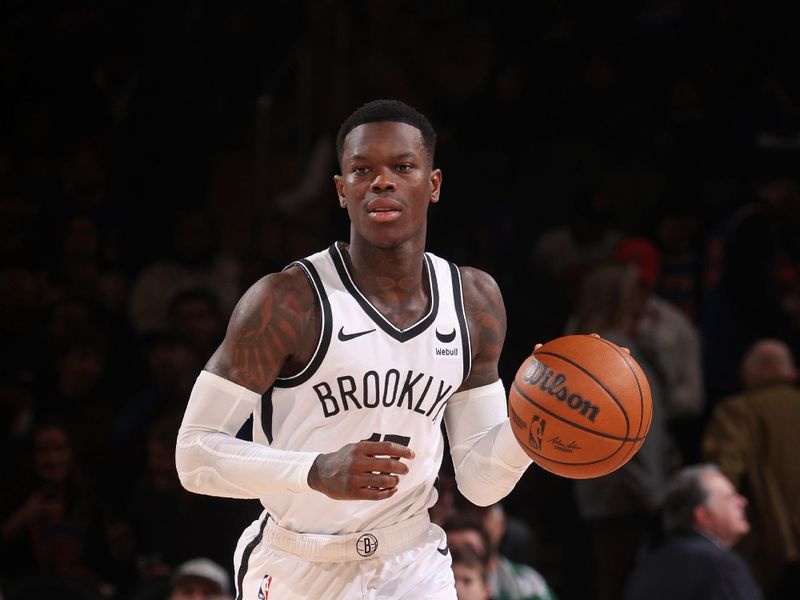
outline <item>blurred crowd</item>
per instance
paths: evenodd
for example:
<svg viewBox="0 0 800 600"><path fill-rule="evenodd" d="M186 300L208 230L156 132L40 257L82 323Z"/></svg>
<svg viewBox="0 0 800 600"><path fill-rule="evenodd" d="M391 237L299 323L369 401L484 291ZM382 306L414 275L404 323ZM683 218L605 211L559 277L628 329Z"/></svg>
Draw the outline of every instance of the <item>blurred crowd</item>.
<svg viewBox="0 0 800 600"><path fill-rule="evenodd" d="M341 119L362 102L378 97L401 98L429 116L440 135L436 161L444 172L442 202L430 209L429 249L456 262L485 269L497 279L507 304L509 329L500 369L506 386L535 344L570 332L595 332L629 347L650 379L655 405L652 433L630 467L601 480L572 482L533 467L502 506L470 514L485 531L453 552L458 564L472 566L494 598L505 575L518 584L516 597L619 598L628 576L666 535L660 523L669 480L685 466L712 461L747 501L750 527L735 543L768 598L795 597L800 556L800 471L790 463L800 450L796 360L800 344L800 55L792 45L793 15L727 0L705 3L653 0L609 6L551 0L531 3L532 17L518 18L518 3L274 2L175 2L164 4L75 0L57 3L5 3L0 21L0 342L0 592L6 600L43 597L55 585L61 598L165 599L181 573L211 573L209 596L230 594L234 541L260 510L260 504L193 495L181 489L174 467L174 439L193 381L221 339L235 301L257 278L348 235L346 215L338 210L331 176L337 169L332 138ZM476 526L451 521L462 506L445 463L435 520L456 530Z"/></svg>

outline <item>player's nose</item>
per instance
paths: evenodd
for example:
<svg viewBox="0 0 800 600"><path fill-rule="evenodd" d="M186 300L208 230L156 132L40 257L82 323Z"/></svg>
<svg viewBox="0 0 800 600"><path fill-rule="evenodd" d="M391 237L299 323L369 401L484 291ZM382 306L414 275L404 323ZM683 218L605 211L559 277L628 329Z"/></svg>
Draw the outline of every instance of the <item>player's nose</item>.
<svg viewBox="0 0 800 600"><path fill-rule="evenodd" d="M378 170L371 184L372 190L377 193L395 190L395 183L389 171L383 170Z"/></svg>

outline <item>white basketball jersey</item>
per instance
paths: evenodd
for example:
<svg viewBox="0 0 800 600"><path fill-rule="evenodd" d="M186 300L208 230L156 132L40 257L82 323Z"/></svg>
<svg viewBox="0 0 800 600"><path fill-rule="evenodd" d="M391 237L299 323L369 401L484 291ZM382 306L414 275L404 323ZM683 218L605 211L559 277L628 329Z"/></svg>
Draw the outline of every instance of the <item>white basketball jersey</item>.
<svg viewBox="0 0 800 600"><path fill-rule="evenodd" d="M253 440L280 449L328 453L359 440L394 441L409 446L417 456L407 462L409 473L402 476L394 497L378 501L336 501L316 491L301 493L276 493L260 500L280 526L301 533L339 534L392 525L425 511L438 499L434 485L441 463L444 444L441 425L447 400L467 378L471 364L471 351L458 267L427 252L424 261L430 292L430 310L415 324L401 331L386 319L356 287L337 243L328 249L292 264L304 269L318 297L322 316L321 333L314 356L300 373L288 378L281 378L265 393L254 415Z"/></svg>

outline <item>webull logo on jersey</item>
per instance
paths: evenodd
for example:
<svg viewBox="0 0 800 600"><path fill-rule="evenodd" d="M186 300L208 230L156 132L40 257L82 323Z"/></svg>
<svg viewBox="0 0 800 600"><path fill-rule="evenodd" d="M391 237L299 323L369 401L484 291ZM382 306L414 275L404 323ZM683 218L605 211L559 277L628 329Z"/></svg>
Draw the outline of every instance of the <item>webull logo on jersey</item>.
<svg viewBox="0 0 800 600"><path fill-rule="evenodd" d="M450 332L441 333L438 328L434 331L439 344L434 345L433 352L435 358L460 358L459 347L457 344L451 344L456 338L456 330L454 326ZM452 345L447 346L444 344L450 344Z"/></svg>
<svg viewBox="0 0 800 600"><path fill-rule="evenodd" d="M382 373L371 370L360 376L343 375L330 382L324 381L312 386L318 397L325 418L333 417L343 411L394 407L408 410L436 420L440 414L453 390L453 386L431 375L410 370L403 374L395 368Z"/></svg>

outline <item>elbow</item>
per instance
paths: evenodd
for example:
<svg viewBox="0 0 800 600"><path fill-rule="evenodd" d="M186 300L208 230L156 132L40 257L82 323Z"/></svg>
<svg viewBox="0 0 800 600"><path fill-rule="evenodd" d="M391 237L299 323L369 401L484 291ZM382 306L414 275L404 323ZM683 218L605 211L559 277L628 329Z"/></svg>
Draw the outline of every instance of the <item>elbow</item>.
<svg viewBox="0 0 800 600"><path fill-rule="evenodd" d="M190 492L197 493L196 479L183 472L178 469L177 472L179 480L183 488Z"/></svg>
<svg viewBox="0 0 800 600"><path fill-rule="evenodd" d="M176 468L179 480L183 488L190 492L199 494L203 494L204 484L205 479L204 475L205 471L202 469L198 469L191 471L181 469L181 467L176 464Z"/></svg>
<svg viewBox="0 0 800 600"><path fill-rule="evenodd" d="M466 477L462 474L456 473L456 484L459 491L468 501L477 506L482 507L487 507L501 500L507 494L498 493L498 488L490 482L481 480L474 477Z"/></svg>
<svg viewBox="0 0 800 600"><path fill-rule="evenodd" d="M186 444L186 441L179 436L175 451L175 465L178 478L183 488L191 492L198 493L201 486L201 477L202 469L197 469L196 461L192 460L191 446Z"/></svg>

